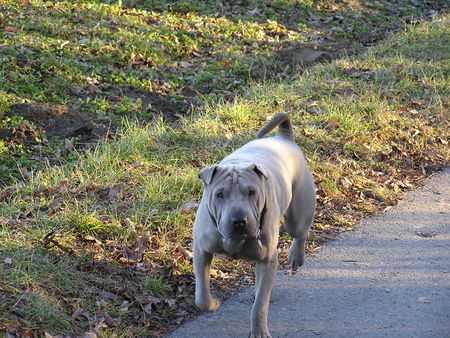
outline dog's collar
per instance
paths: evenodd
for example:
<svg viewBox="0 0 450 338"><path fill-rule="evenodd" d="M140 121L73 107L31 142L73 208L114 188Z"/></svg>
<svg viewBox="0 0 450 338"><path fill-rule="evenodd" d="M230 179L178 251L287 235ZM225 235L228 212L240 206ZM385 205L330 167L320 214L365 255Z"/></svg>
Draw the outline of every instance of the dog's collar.
<svg viewBox="0 0 450 338"><path fill-rule="evenodd" d="M260 220L259 228L255 237L254 236L254 240L256 240L258 245L260 249L262 249L261 234L263 224L265 215L267 211L266 205L264 205L264 207L261 213Z"/></svg>
<svg viewBox="0 0 450 338"><path fill-rule="evenodd" d="M208 206L207 208L206 208L211 219L212 220L215 227L218 228L217 222L215 218L212 214Z"/></svg>

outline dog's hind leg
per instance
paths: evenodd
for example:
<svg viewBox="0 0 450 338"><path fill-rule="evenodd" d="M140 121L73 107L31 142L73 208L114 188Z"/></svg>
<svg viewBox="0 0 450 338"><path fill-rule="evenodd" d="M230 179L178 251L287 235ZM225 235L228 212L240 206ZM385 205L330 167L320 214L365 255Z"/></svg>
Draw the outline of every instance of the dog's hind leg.
<svg viewBox="0 0 450 338"><path fill-rule="evenodd" d="M316 200L315 202L315 188L312 179L303 182L303 183L300 189L294 190L290 205L285 214L285 222L284 227L288 233L293 239L292 243L289 249L288 258L288 262L291 268L295 270L304 264L305 258L305 242L314 217Z"/></svg>

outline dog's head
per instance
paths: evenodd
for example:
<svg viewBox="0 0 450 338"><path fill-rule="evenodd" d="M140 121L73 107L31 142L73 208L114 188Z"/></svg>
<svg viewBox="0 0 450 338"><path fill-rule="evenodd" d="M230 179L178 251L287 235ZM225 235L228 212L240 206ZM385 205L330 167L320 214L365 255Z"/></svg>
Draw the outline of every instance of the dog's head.
<svg viewBox="0 0 450 338"><path fill-rule="evenodd" d="M265 207L265 190L267 175L264 169L256 164L247 162L243 164L214 165L204 169L198 174L204 184L204 192L205 196L208 200L208 210L212 220L217 227L221 235L225 239L247 239L254 238L258 235Z"/></svg>

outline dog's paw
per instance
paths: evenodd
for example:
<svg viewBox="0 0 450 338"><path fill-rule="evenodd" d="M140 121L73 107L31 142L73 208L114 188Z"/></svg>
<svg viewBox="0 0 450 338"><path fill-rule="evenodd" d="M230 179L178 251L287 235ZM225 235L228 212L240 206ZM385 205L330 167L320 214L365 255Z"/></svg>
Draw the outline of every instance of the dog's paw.
<svg viewBox="0 0 450 338"><path fill-rule="evenodd" d="M298 245L297 241L293 241L289 249L288 258L288 263L291 269L295 271L296 270L304 264L305 258L304 249Z"/></svg>
<svg viewBox="0 0 450 338"><path fill-rule="evenodd" d="M249 335L250 338L271 338L271 336L268 330L254 330L256 331L251 331Z"/></svg>
<svg viewBox="0 0 450 338"><path fill-rule="evenodd" d="M217 310L221 303L222 302L218 299L213 297L209 297L209 299L203 300L196 300L196 305L199 309L203 311L207 311L212 312Z"/></svg>

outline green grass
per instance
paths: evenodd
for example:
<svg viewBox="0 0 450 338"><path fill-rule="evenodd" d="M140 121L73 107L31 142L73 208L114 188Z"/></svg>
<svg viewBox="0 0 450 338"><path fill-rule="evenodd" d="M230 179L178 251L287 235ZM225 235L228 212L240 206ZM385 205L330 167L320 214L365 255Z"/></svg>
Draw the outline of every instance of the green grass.
<svg viewBox="0 0 450 338"><path fill-rule="evenodd" d="M10 35L0 31L3 42L1 84L2 100L5 104L23 99L79 105L95 113L89 102L97 99L83 95L73 95L71 88L97 82L103 91L111 86L132 85L143 89L172 95L175 101L183 99L176 91L187 85L204 92L222 95L225 86L229 92L237 89L253 75L248 72L252 65L266 63L269 59L277 71L275 51L292 43L305 41L304 34L325 31L334 23L325 24L319 27L310 24L308 13L313 12L319 15L328 15L327 11L314 6L312 1L247 1L237 4L226 4L222 10L218 1L137 2L134 9L122 8L119 4L109 5L100 1L72 1L50 2L31 1L28 6L17 6L15 1L2 1L3 25L14 28L14 32ZM352 12L340 7L349 25L360 20L364 28L370 27L362 17L394 19L383 14L389 13L389 6L368 3L366 7L352 8ZM128 111L130 102L115 102L121 97L111 96L100 107L107 113L122 113ZM353 27L347 41L353 40L361 32ZM414 13L414 5L407 8L400 7L401 14ZM291 29L288 20L291 25L300 24L301 28ZM251 13L257 7L258 15Z"/></svg>
<svg viewBox="0 0 450 338"><path fill-rule="evenodd" d="M40 296L34 295L32 293L27 301L27 307L24 314L31 322L36 322L36 324L49 327L53 327L57 330L66 330L70 328L69 319L67 315L58 304L54 304L44 299Z"/></svg>
<svg viewBox="0 0 450 338"><path fill-rule="evenodd" d="M163 276L159 276L155 277L153 276L149 276L145 279L144 284L144 289L151 292L154 295L158 297L162 297L167 296L170 290L170 287L164 279Z"/></svg>
<svg viewBox="0 0 450 338"><path fill-rule="evenodd" d="M322 242L326 234L350 227L360 218L394 203L400 193L449 161L447 126L448 122L449 17L444 15L432 22L409 27L360 56L346 57L308 69L294 81L281 82L252 82L232 99L204 100L202 106L172 125L158 119L146 123L140 116L130 116L122 120L115 140L106 140L57 164L42 167L25 180L17 179L0 189L0 331L29 328L40 334L45 332L80 335L96 327L100 336L148 335L155 331L161 332L178 318L195 313L192 307L193 282L189 254L195 209L182 207L200 199L201 187L197 174L200 169L217 161L253 137L256 131L277 111L289 112L293 120L297 143L304 149L319 189L317 217L309 245ZM0 18L8 24L12 20L20 29L14 37L7 36L2 51L0 76L9 81L0 81L0 109L23 98L77 104L86 109L112 109L110 113L132 110L125 99L116 105L108 100L87 100L68 93L66 86L86 84L86 76L98 79L102 85L133 84L150 87L151 66L143 82L141 71L126 68L132 54L142 54L154 64L179 67L184 51L191 53L195 45L210 46L203 37L193 40L186 27L195 27L195 20L215 22L209 28L223 44L230 43L242 20L247 19L248 41L258 40L258 32L274 24L263 20L251 20L248 11L260 6L250 1L233 20L225 15L212 16L219 2L138 3L136 10L94 2L80 2L78 15L86 19L76 24L71 2L31 2L28 14L21 21L17 15L25 10L8 1L0 5L7 9ZM182 85L177 77L191 76L207 83L214 78L224 54L217 52L204 60L204 72L164 71L158 75L175 88ZM214 279L214 286L246 272L246 265L215 259L214 268L220 271ZM302 14L311 2L276 1L271 20L285 20L275 12L277 5L284 9L297 8ZM27 49L36 61L24 68L16 64L20 41L27 41ZM126 249L137 252L143 244L142 237L147 231L149 243L141 259L131 263L123 259ZM182 25L177 44L163 40L162 32L177 35L176 25ZM98 36L91 35L87 46L75 44L85 36L79 30L92 32L98 30ZM140 37L155 37L152 41L167 49L149 48ZM106 313L117 322L118 327L101 327ZM231 67L231 72L240 72L242 58ZM34 16L42 19L42 24L29 25ZM152 297L160 297L160 303L147 306ZM223 88L225 81L219 77L215 89ZM62 86L51 90L49 85L56 81ZM111 21L112 17L120 23L98 23L102 20ZM189 8L189 15L181 15L182 8ZM128 39L118 48L121 36ZM3 123L24 123L5 119ZM269 1L260 5L268 8ZM40 68L40 74L31 70Z"/></svg>
<svg viewBox="0 0 450 338"><path fill-rule="evenodd" d="M334 50L358 51L370 34L370 41L377 41L383 38L386 32L401 26L399 18L408 15L419 17L433 7L412 1L389 3L370 1L356 5L338 4L331 0L239 1L135 1L43 1L34 0L23 2L5 0L0 3L0 117L7 113L12 103L31 102L62 104L91 117L108 117L119 122L123 116L145 120L149 120L164 113L170 121L182 115L196 114L193 108L239 95L248 84L267 80L295 78L299 76L296 65L280 59L278 52L303 43L325 45ZM0 141L0 184L20 176L18 168L41 170L49 160L52 164L61 165L72 158L55 158L61 143L48 142L44 135L38 135L39 141L28 144ZM29 127L26 120L21 128L0 125L0 130L22 130ZM445 8L445 1L439 1L438 6ZM194 99L185 91L197 94Z"/></svg>

